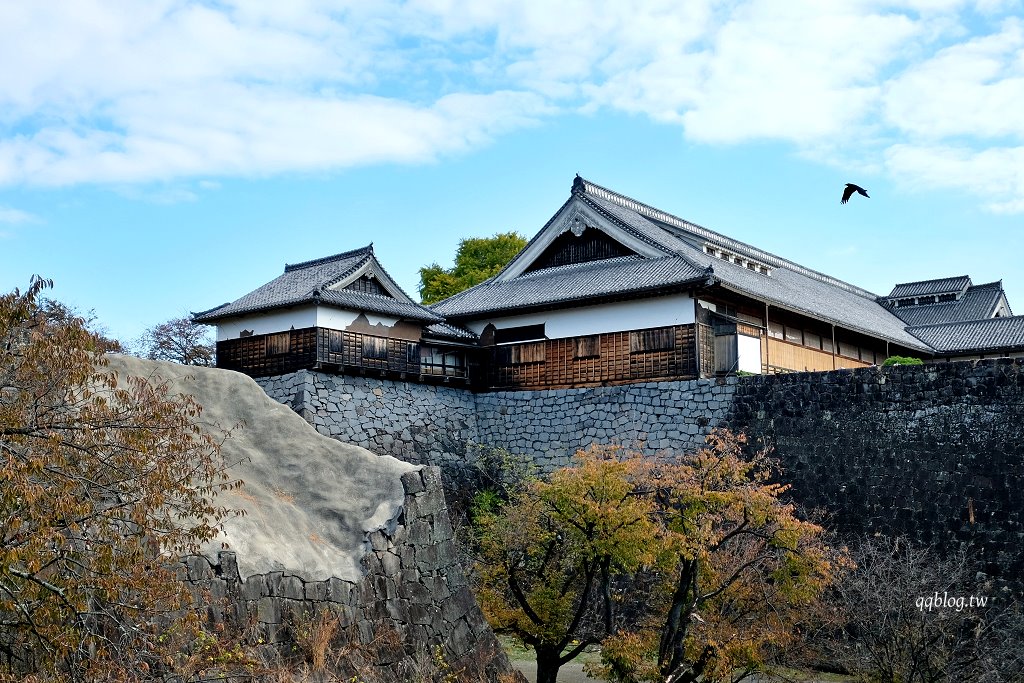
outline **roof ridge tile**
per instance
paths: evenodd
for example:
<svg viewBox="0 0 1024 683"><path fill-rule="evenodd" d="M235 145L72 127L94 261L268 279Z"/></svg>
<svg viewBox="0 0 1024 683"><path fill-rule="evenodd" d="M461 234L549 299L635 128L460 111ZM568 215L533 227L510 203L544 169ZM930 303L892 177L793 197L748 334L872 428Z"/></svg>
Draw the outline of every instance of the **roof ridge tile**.
<svg viewBox="0 0 1024 683"><path fill-rule="evenodd" d="M286 264L284 270L285 273L329 263L335 261L359 255L373 255L373 245L371 242L369 245L330 256L315 259L294 264Z"/></svg>

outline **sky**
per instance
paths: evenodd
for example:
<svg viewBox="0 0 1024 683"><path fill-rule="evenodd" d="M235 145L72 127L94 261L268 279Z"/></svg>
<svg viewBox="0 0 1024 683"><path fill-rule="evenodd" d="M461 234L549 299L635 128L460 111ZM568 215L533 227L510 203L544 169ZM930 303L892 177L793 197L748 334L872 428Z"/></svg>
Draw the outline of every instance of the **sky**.
<svg viewBox="0 0 1024 683"><path fill-rule="evenodd" d="M883 295L899 282L968 274L976 284L1002 279L1012 307L1024 314L1024 10L1019 0L651 0L647 1L275 0L79 0L43 2L0 1L0 292L25 287L33 273L55 280L53 297L94 314L110 335L130 342L152 325L235 299L279 275L286 265L372 244L387 271L415 298L419 267L435 262L450 267L459 239L515 230L531 238L567 199L574 174L701 225ZM866 187L871 197L838 202L847 181Z"/></svg>

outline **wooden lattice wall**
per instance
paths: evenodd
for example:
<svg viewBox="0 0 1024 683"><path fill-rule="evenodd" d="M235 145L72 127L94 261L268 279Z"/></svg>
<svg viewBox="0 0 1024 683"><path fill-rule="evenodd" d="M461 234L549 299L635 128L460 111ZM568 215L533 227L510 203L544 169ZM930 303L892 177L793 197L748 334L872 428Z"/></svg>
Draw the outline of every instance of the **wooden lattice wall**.
<svg viewBox="0 0 1024 683"><path fill-rule="evenodd" d="M644 330L628 331L499 346L488 349L490 362L486 363L485 381L489 388L512 388L535 389L616 384L647 380L695 378L697 369L696 343L694 324Z"/></svg>

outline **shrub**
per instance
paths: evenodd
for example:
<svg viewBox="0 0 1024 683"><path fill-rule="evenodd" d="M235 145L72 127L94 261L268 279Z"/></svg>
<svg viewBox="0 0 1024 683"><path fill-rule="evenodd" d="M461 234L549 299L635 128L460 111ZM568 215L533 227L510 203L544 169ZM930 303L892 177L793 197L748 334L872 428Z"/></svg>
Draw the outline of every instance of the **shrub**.
<svg viewBox="0 0 1024 683"><path fill-rule="evenodd" d="M923 365L923 361L920 359L915 357L899 356L890 356L883 362L883 366L906 365Z"/></svg>

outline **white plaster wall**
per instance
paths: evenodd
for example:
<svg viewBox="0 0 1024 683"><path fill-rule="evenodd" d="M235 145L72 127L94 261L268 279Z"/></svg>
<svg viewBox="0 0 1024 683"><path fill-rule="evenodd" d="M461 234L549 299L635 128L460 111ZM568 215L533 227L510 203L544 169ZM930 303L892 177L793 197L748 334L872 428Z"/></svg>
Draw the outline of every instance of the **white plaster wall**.
<svg viewBox="0 0 1024 683"><path fill-rule="evenodd" d="M695 321L694 300L687 295L682 294L655 298L588 306L565 310L549 311L532 314L474 321L466 325L479 335L488 323L494 324L497 329L544 323L547 338L560 338L674 325L690 324Z"/></svg>
<svg viewBox="0 0 1024 683"><path fill-rule="evenodd" d="M311 306L272 312L263 314L231 319L219 322L217 326L217 337L218 341L238 338L242 330L252 330L254 335L268 334L276 332L286 331L292 328L301 329L315 326L317 318L315 307Z"/></svg>
<svg viewBox="0 0 1024 683"><path fill-rule="evenodd" d="M761 373L761 340L755 337L739 334L737 335L738 345L738 370L759 374Z"/></svg>
<svg viewBox="0 0 1024 683"><path fill-rule="evenodd" d="M252 330L254 335L259 335L317 326L333 329L344 330L356 320L361 312L322 306L307 306L298 308L241 318L231 319L217 324L217 341L238 338L242 330ZM398 322L399 318L367 314L367 319L371 325L383 325L390 328Z"/></svg>
<svg viewBox="0 0 1024 683"><path fill-rule="evenodd" d="M348 328L360 314L361 312L321 306L317 308L316 321L317 326L332 329L343 330ZM398 322L400 318L365 313L370 325L381 325L391 328Z"/></svg>

